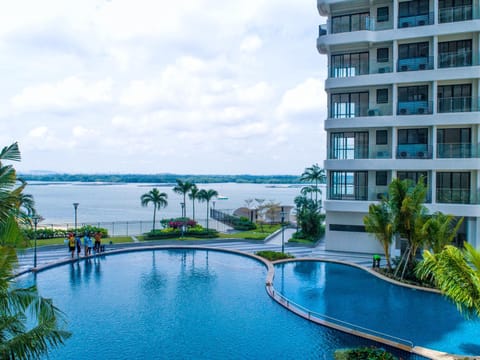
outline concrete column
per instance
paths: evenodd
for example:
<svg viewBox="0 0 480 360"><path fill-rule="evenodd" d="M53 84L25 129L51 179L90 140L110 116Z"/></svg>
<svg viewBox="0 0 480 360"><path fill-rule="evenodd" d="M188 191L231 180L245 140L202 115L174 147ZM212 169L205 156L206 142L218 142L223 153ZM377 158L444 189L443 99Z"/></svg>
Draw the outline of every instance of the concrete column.
<svg viewBox="0 0 480 360"><path fill-rule="evenodd" d="M432 53L433 59L433 65L434 69L437 69L438 67L438 37L436 34L433 38L433 55ZM437 3L436 1L435 3Z"/></svg>
<svg viewBox="0 0 480 360"><path fill-rule="evenodd" d="M438 83L436 80L432 82L432 112L433 114L437 114L437 110L438 92Z"/></svg>
<svg viewBox="0 0 480 360"><path fill-rule="evenodd" d="M392 145L392 159L396 159L397 154L397 150L398 136L397 131L398 131L396 127L392 127L392 139L391 143ZM392 172L392 177L396 177L396 172Z"/></svg>
<svg viewBox="0 0 480 360"><path fill-rule="evenodd" d="M398 28L398 0L394 0L393 3L393 12L392 10L393 16L393 28L396 29Z"/></svg>

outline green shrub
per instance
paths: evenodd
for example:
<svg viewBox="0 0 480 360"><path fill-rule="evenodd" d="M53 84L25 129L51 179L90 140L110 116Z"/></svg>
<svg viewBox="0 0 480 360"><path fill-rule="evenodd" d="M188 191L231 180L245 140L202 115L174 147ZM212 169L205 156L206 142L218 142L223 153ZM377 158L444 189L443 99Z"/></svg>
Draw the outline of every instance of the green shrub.
<svg viewBox="0 0 480 360"><path fill-rule="evenodd" d="M361 348L349 349L341 349L335 351L335 360L398 360L398 358L383 349L379 348L371 347L359 347Z"/></svg>
<svg viewBox="0 0 480 360"><path fill-rule="evenodd" d="M255 254L268 260L273 261L285 259L293 259L294 257L293 255L286 253L271 251L259 251L255 253Z"/></svg>

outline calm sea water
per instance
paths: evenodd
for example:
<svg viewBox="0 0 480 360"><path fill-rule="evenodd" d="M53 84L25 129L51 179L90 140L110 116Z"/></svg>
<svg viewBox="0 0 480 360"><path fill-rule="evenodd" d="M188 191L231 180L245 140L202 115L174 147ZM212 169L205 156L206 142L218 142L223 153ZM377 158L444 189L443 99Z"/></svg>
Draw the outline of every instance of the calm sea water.
<svg viewBox="0 0 480 360"><path fill-rule="evenodd" d="M77 211L78 223L93 223L98 222L151 220L153 215L153 206L142 207L140 201L141 195L148 192L155 186L168 195L168 206L157 213L157 219L177 217L181 215L181 204L183 197L173 192L173 184L139 184L69 183L30 182L25 192L33 195L35 200L37 209L43 218L42 225L74 223L74 209L72 204L76 202L80 204ZM199 188L216 190L219 194L229 199L223 200L215 199L215 208L233 210L239 207L245 206L245 200L258 198L279 203L283 205L294 205L294 198L300 194L300 187L292 187L288 185L278 185L254 184L217 183L213 184L198 184ZM206 203L195 202L196 219L206 219ZM187 199L187 216L192 217L192 202ZM213 207L212 201L209 207Z"/></svg>

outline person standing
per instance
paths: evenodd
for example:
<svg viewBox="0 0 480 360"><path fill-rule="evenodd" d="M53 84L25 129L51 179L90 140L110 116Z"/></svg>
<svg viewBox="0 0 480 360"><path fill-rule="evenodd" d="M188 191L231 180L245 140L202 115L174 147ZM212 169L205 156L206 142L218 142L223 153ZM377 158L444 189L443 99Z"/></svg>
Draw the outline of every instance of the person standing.
<svg viewBox="0 0 480 360"><path fill-rule="evenodd" d="M101 233L98 231L97 231L94 236L95 241L94 244L94 249L95 253L99 253L101 249Z"/></svg>
<svg viewBox="0 0 480 360"><path fill-rule="evenodd" d="M76 245L75 237L74 237L73 233L69 233L68 236L68 241L69 251L71 252L71 256L72 260L74 258L74 254Z"/></svg>
<svg viewBox="0 0 480 360"><path fill-rule="evenodd" d="M81 240L79 236L77 235L79 234L75 234L75 239L77 250L77 258L80 257L81 249Z"/></svg>

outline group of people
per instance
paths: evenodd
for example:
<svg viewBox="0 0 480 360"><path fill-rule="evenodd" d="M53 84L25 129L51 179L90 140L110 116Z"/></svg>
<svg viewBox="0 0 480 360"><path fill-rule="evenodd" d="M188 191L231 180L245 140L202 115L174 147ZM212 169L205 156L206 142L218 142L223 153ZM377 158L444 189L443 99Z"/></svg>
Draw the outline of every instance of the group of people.
<svg viewBox="0 0 480 360"><path fill-rule="evenodd" d="M84 256L90 256L92 253L92 247L95 254L101 252L101 238L102 236L100 232L97 232L94 234L90 232L86 232L83 237ZM80 236L71 232L68 235L68 242L69 250L71 253L71 257L74 258L75 250L77 251L77 257L81 257L80 256L82 246L82 242ZM91 239L93 234L93 240Z"/></svg>

